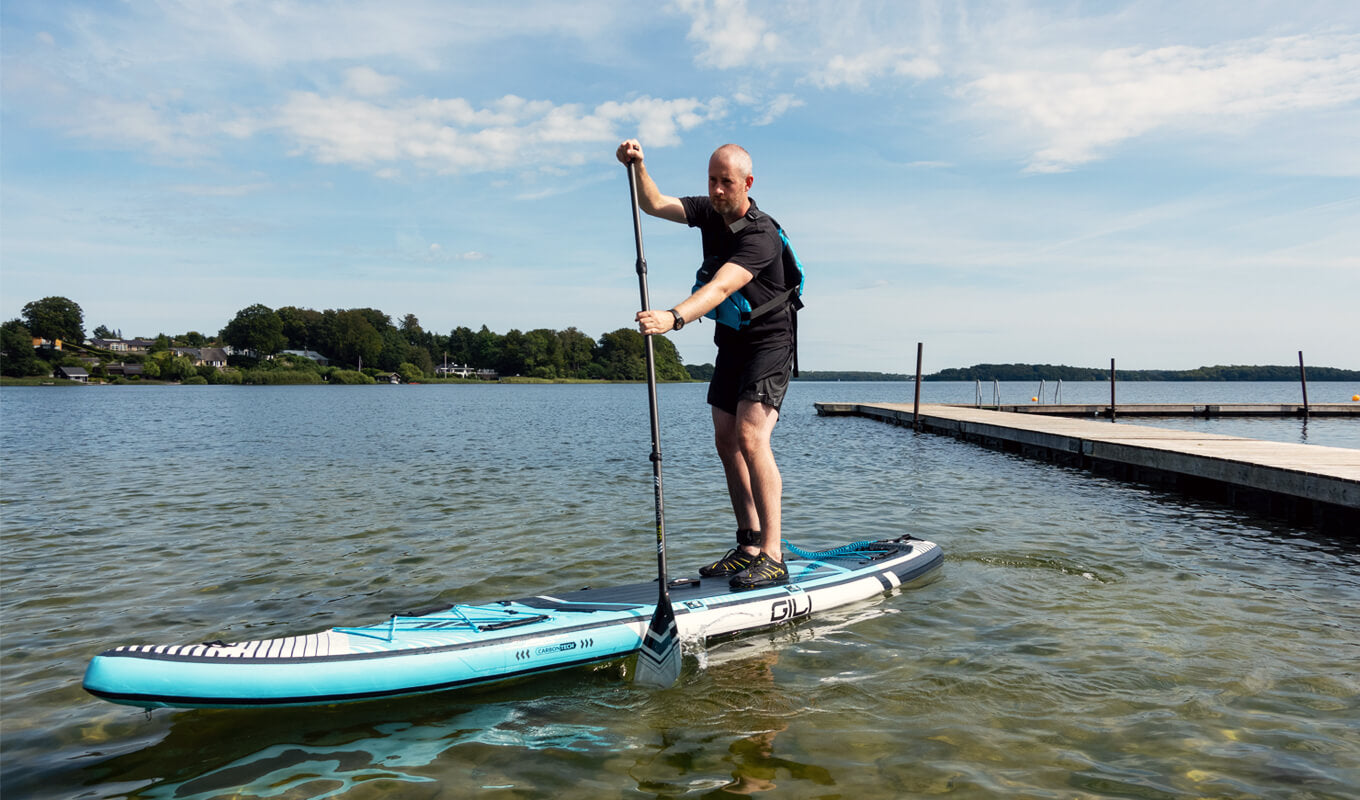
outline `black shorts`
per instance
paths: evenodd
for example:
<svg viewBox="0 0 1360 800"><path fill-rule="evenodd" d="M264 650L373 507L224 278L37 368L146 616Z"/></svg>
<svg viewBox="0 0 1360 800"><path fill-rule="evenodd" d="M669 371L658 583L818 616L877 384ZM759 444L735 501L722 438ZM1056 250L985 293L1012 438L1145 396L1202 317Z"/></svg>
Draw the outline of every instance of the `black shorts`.
<svg viewBox="0 0 1360 800"><path fill-rule="evenodd" d="M720 347L715 362L715 370L708 389L707 402L712 406L735 415L740 400L759 402L779 410L788 388L794 359L793 345L788 341L779 343Z"/></svg>

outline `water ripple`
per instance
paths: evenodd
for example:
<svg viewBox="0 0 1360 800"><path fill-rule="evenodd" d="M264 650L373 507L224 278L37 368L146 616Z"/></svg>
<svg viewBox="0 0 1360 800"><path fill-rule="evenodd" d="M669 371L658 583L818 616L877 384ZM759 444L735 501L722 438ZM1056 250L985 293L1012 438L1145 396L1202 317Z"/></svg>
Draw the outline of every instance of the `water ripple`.
<svg viewBox="0 0 1360 800"><path fill-rule="evenodd" d="M816 418L812 400L889 399L901 386L796 384L775 438L786 487L786 538L808 549L909 532L942 543L948 560L936 579L801 625L688 653L680 686L658 693L632 686L619 663L478 692L315 709L163 712L151 716L91 699L78 686L89 656L118 643L274 636L378 619L395 610L650 579L654 573L648 427L642 387L200 387L202 391L5 389L0 443L3 524L3 779L6 797L368 797L376 793L537 797L716 796L767 791L781 796L882 798L942 794L970 797L1349 797L1360 776L1360 556L1354 546L1237 511L864 420ZM702 386L662 386L667 532L673 571L686 570L730 546L731 512L710 443ZM66 420L58 437L45 421Z"/></svg>

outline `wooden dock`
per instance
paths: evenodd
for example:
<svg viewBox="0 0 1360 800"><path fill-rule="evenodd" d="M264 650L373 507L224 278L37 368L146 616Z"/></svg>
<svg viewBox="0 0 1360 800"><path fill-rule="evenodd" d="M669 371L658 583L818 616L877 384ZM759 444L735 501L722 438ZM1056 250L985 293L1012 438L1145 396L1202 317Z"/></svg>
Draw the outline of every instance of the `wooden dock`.
<svg viewBox="0 0 1360 800"><path fill-rule="evenodd" d="M819 402L814 405L821 416L860 416L946 435L997 449L1122 479L1149 483L1238 505L1259 512L1284 515L1291 520L1350 535L1360 535L1360 449L1262 441L1225 435L1024 413L948 405L923 405L914 424L912 404Z"/></svg>
<svg viewBox="0 0 1360 800"><path fill-rule="evenodd" d="M1360 418L1360 402L1348 403L1314 403L1306 407L1300 403L1277 404L1273 403L1229 404L1118 404L1112 408L1109 404L1012 404L972 406L983 409L1035 415L1103 418L1108 419L1112 413L1117 417L1191 417L1208 418L1231 417L1264 418L1347 417Z"/></svg>

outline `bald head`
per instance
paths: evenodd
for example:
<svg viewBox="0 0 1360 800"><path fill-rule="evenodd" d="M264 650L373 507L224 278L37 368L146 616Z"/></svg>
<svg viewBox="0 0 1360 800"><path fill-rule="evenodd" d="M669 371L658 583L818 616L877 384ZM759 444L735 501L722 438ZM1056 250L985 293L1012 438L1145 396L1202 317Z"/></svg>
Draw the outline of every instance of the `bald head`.
<svg viewBox="0 0 1360 800"><path fill-rule="evenodd" d="M727 144L717 149L712 155L709 162L709 196L714 208L729 224L744 215L749 208L748 193L753 183L751 159L746 150L736 144Z"/></svg>
<svg viewBox="0 0 1360 800"><path fill-rule="evenodd" d="M733 168L743 177L751 176L753 172L751 156L744 148L738 145L728 143L715 150L710 159L710 164L719 163Z"/></svg>

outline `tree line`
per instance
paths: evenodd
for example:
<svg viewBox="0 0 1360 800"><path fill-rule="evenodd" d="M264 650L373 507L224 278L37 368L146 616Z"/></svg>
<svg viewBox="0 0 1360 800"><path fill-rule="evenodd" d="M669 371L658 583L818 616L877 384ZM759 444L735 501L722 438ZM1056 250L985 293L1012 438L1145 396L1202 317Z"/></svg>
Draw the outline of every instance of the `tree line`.
<svg viewBox="0 0 1360 800"><path fill-rule="evenodd" d="M495 333L483 325L478 331L461 325L444 334L424 330L415 315L408 314L397 323L380 310L369 308L318 311L290 306L273 309L257 303L239 311L214 337L193 331L171 336L161 333L155 339L148 355L107 354L121 360L144 364L146 377L182 380L200 377L209 382L354 381L382 372L397 372L406 380L430 379L443 362L505 375L550 379L644 380L646 375L644 337L632 328L620 328L595 339L572 327L559 331L547 329ZM85 341L83 310L66 297L47 297L24 305L21 317L0 324L0 373L10 377L48 374L64 360L75 366L83 364L75 354L33 348L33 338L78 343ZM924 381L1036 381L1040 380L1103 381L1110 377L1107 369L1017 363L951 368L923 376ZM1117 375L1125 381L1298 381L1298 366L1219 366L1184 370L1126 370ZM684 365L671 339L660 335L653 340L660 380L709 379L712 365ZM247 372L222 373L172 353L171 347L225 346L255 354L230 358L233 367ZM866 372L804 372L801 380L911 380L907 375ZM1307 376L1316 381L1360 381L1360 370L1309 366ZM284 350L311 350L328 357L335 366L321 370L295 359L270 359ZM95 339L123 338L104 324L93 329Z"/></svg>
<svg viewBox="0 0 1360 800"><path fill-rule="evenodd" d="M1109 379L1109 369L1076 367L1044 364L1017 364L980 364L965 368L949 368L923 377L923 381L1036 381L1040 380L1089 381L1105 381ZM1121 381L1299 381L1298 366L1218 366L1201 366L1191 370L1119 370L1116 378ZM1360 370L1350 370L1328 367L1307 367L1307 378L1319 381L1347 381L1360 380Z"/></svg>
<svg viewBox="0 0 1360 800"><path fill-rule="evenodd" d="M386 371L401 371L404 364L429 377L444 363L497 372L501 376L522 376L547 379L643 380L646 376L644 337L633 328L620 328L595 339L573 327L564 330L534 329L526 332L514 329L500 335L483 325L476 331L461 325L445 334L424 330L416 316L408 313L397 325L383 312L369 308L319 311L288 306L274 310L258 304L239 311L218 336L234 348L269 356L287 349L317 351L333 361L355 368L367 364ZM659 380L689 380L689 376L673 343L663 337L653 338Z"/></svg>
<svg viewBox="0 0 1360 800"><path fill-rule="evenodd" d="M291 306L274 309L258 303L238 311L215 337L192 331L175 335L158 334L148 357L118 354L130 362L144 362L162 376L180 380L190 369L175 361L170 347L228 346L245 354L230 357L231 367L256 370L284 350L314 351L328 359L338 368L363 373L396 372L408 380L432 378L443 363L493 371L502 376L522 376L547 379L643 380L646 376L645 339L635 328L620 328L595 339L573 327L562 330L538 329L500 334L483 325L476 331L462 325L445 334L424 330L416 316L408 313L398 324L380 310L367 308L319 311ZM1 373L14 376L43 374L56 365L52 361L72 356L32 348L33 337L78 344L85 341L83 312L78 304L64 297L51 297L25 304L22 317L0 324L3 337ZM689 376L673 343L665 337L653 337L657 374L659 380L688 380ZM122 338L102 324L93 331L95 339Z"/></svg>

